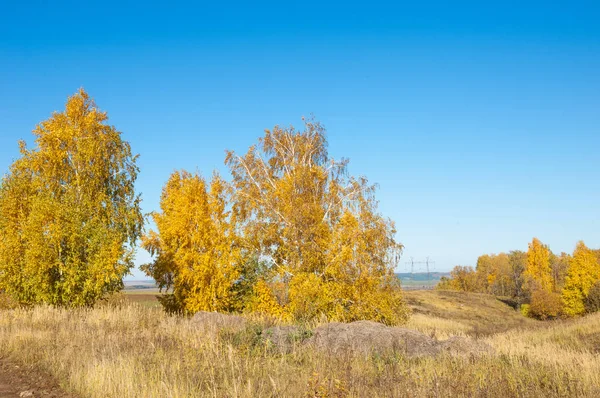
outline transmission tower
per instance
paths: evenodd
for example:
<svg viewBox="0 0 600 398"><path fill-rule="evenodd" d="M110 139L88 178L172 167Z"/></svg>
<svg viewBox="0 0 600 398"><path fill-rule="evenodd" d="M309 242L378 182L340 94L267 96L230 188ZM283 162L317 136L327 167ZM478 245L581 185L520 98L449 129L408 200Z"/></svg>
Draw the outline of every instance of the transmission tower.
<svg viewBox="0 0 600 398"><path fill-rule="evenodd" d="M414 281L414 266L417 265L425 265L427 276L427 283L428 287L430 285L431 277L431 268L429 268L435 266L435 261L430 261L429 256L427 256L425 261L414 261L413 257L409 258L411 260L404 263L411 266L410 279L412 281Z"/></svg>

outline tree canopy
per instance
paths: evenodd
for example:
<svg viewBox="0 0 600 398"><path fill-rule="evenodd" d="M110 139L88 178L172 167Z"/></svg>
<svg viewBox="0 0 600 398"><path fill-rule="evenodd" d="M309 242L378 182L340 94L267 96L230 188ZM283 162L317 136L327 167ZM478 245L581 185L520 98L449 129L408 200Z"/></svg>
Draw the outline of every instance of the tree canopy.
<svg viewBox="0 0 600 398"><path fill-rule="evenodd" d="M325 129L318 122L306 121L303 130L276 127L266 131L264 136L243 155L228 151L225 161L231 172L230 203L224 198L220 204L219 221L228 228L214 231L210 205L204 205L200 211L182 210L191 203L210 203L200 177L192 177L200 186L196 192L180 202L171 201L170 196L176 197L181 178L177 173L172 176L163 193L162 212L154 215L158 230L147 235L144 240L148 248L159 256L145 269L160 281L172 282L175 297L181 297L185 290L188 302L204 303L196 307L185 305L181 308L188 311L203 309L234 309L231 305L214 306L204 299L200 301L190 298L214 283L237 297L244 311L262 312L288 319L301 319L322 316L338 320L372 319L392 324L403 322L406 318L405 307L394 269L403 245L396 243L394 223L378 214L374 187L363 177L358 178L348 175L347 160L336 161L328 156ZM210 269L210 278L191 280L182 270ZM222 241L230 254L223 256L224 250L214 251L213 246ZM169 239L173 239L177 246L166 251ZM194 238L196 232L202 236L209 235L211 239ZM172 236L172 224L181 231ZM186 233L190 234L187 239L180 240ZM214 277L226 275L225 280Z"/></svg>
<svg viewBox="0 0 600 398"><path fill-rule="evenodd" d="M132 155L130 146L115 128L107 124L108 114L99 110L85 91L81 90L68 99L65 111L54 114L35 128L35 147L29 150L24 142L20 142L21 157L13 163L8 174L4 176L0 189L0 287L24 304L45 303L70 306L90 305L105 294L121 289L123 276L127 274L133 265L134 248L141 231L143 220L140 208L140 197L135 193L134 186L138 173L137 156Z"/></svg>
<svg viewBox="0 0 600 398"><path fill-rule="evenodd" d="M235 231L229 217L228 204L225 182L216 174L208 185L200 175L183 171L173 173L164 188L161 199L161 211L151 214L158 232L151 231L143 237L143 245L155 258L155 262L142 266L147 274L156 280L160 288L172 289L174 294L163 300L163 304L170 310L181 310L192 313L202 310L209 311L230 311L236 307L235 283L240 276L241 250L235 243Z"/></svg>
<svg viewBox="0 0 600 398"><path fill-rule="evenodd" d="M583 314L585 310L584 302L587 297L590 290L600 279L600 265L593 250L589 249L583 242L579 242L576 247L569 267L565 284L562 295L565 314L571 316Z"/></svg>

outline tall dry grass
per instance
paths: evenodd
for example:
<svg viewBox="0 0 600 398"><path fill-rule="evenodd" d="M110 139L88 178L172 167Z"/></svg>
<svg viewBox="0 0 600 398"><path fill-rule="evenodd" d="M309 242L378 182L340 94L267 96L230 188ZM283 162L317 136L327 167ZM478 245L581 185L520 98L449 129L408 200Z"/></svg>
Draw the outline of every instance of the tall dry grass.
<svg viewBox="0 0 600 398"><path fill-rule="evenodd" d="M433 358L405 358L399 355L333 356L299 346L288 354L282 354L261 343L255 336L261 325L259 320L241 333L201 334L188 319L167 315L157 309L134 304L83 310L67 310L44 307L0 311L0 355L8 355L15 360L44 368L58 377L65 387L85 397L343 397L419 397L423 396L514 397L599 396L598 379L600 360L592 354L594 347L581 344L588 336L600 333L600 316L589 317L573 323L557 323L555 327L531 331L515 331L490 337L486 340L498 350L498 354L478 358L444 356ZM464 325L418 316L408 325L423 330L432 325L448 335L465 333Z"/></svg>
<svg viewBox="0 0 600 398"><path fill-rule="evenodd" d="M515 330L495 335L485 339L488 343L495 347L499 354L509 358L527 357L530 362L538 366L547 366L570 373L576 372L573 377L586 386L600 386L600 312L579 319L566 321L562 320L546 323L541 327L534 330Z"/></svg>

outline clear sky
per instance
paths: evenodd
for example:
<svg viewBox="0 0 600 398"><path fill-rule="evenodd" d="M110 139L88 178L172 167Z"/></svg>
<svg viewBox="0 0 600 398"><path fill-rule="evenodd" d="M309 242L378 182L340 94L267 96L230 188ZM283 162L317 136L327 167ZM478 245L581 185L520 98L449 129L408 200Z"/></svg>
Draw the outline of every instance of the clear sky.
<svg viewBox="0 0 600 398"><path fill-rule="evenodd" d="M596 2L558 1L448 2L444 1L335 3L315 2L189 2L52 2L0 0L0 169L4 172L18 155L17 139L31 140L31 130L55 110L62 110L67 96L84 86L141 157L138 188L144 197L144 212L157 209L162 185L174 169L198 170L208 176L215 167L224 173L224 149L243 151L274 124L301 126L301 116L312 114L327 127L331 156L351 158L350 171L378 183L381 212L397 221L398 239L406 245L401 272L410 258L436 260L436 270L448 270L455 265L474 265L478 255L525 248L535 235L557 252L572 251L578 239L600 248L600 5ZM142 252L138 261L148 260Z"/></svg>

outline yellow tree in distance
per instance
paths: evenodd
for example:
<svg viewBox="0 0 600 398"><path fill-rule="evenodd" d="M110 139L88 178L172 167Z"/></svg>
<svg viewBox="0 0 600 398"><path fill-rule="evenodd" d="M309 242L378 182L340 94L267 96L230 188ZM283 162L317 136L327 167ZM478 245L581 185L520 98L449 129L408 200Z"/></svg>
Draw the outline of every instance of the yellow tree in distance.
<svg viewBox="0 0 600 398"><path fill-rule="evenodd" d="M600 264L593 250L589 249L581 240L575 248L569 267L565 284L562 294L563 310L566 315L572 316L584 314L585 310L584 301L593 285L600 280Z"/></svg>
<svg viewBox="0 0 600 398"><path fill-rule="evenodd" d="M107 114L100 111L83 89L68 99L65 111L55 113L34 130L35 148L29 149L20 141L21 157L13 163L8 174L3 177L0 194L0 290L4 290L23 304L47 303L55 305L76 306L91 305L104 295L122 289L122 277L127 274L133 265L135 243L141 232L143 218L140 209L140 197L135 193L134 186L138 173L137 156L132 155L130 146L115 128L107 124Z"/></svg>
<svg viewBox="0 0 600 398"><path fill-rule="evenodd" d="M527 253L527 260L524 275L530 285L537 285L529 287L532 290L540 288L549 292L554 291L552 272L550 262L551 252L547 245L545 245L537 238L533 238L532 242L529 245Z"/></svg>

